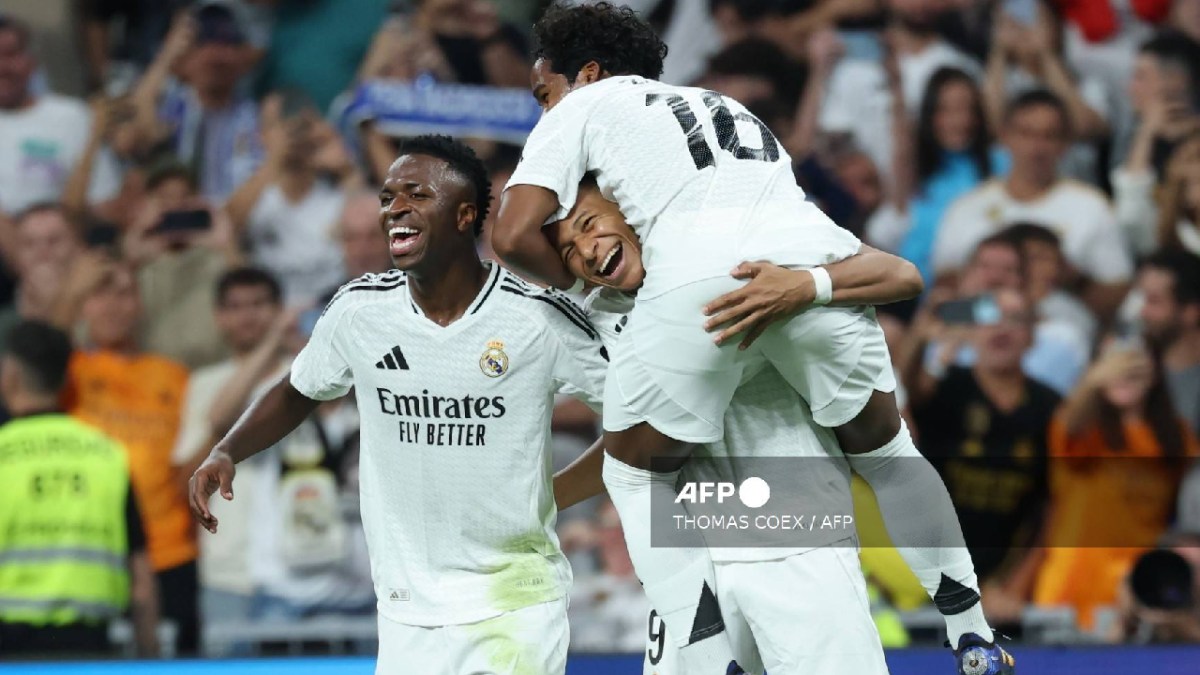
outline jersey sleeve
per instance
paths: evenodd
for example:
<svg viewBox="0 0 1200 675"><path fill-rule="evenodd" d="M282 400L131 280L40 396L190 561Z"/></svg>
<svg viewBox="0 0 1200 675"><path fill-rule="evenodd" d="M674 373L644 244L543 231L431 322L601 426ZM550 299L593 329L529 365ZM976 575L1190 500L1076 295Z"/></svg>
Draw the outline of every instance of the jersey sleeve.
<svg viewBox="0 0 1200 675"><path fill-rule="evenodd" d="M554 290L544 291L547 306L545 313L547 325L546 347L551 358L552 376L557 386L556 392L573 396L598 412L603 398L604 380L608 365L608 353L598 332L581 308L563 294Z"/></svg>
<svg viewBox="0 0 1200 675"><path fill-rule="evenodd" d="M345 395L352 387L352 371L348 357L346 334L352 309L351 302L343 293L338 293L329 303L315 325L311 338L292 363L290 377L291 385L303 395L311 399L323 401L335 399Z"/></svg>
<svg viewBox="0 0 1200 675"><path fill-rule="evenodd" d="M579 105L571 105L571 96L566 96L558 106L542 117L526 141L519 164L505 187L506 190L516 185L533 185L545 188L556 193L560 209L546 222L554 222L564 218L575 203L579 184L587 170L588 154L586 139L586 111Z"/></svg>

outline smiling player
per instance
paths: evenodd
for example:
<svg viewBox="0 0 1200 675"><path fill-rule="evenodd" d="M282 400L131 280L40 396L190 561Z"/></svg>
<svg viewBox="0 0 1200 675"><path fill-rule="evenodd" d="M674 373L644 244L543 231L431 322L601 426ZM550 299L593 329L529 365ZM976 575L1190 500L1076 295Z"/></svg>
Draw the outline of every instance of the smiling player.
<svg viewBox="0 0 1200 675"><path fill-rule="evenodd" d="M563 390L591 403L597 402L606 363L596 331L562 293L538 290L492 263L479 260L475 241L489 206L489 183L484 166L467 147L445 137L421 137L405 142L380 191L380 219L397 270L364 276L345 285L331 300L289 374L258 399L212 452L190 481L193 514L214 533L218 524L206 505L216 489L231 500L234 464L276 443L325 400L338 398L354 387L361 423L361 505L378 605L380 648L377 674L563 674L568 642L566 595L572 575L557 540L548 443L554 394Z"/></svg>

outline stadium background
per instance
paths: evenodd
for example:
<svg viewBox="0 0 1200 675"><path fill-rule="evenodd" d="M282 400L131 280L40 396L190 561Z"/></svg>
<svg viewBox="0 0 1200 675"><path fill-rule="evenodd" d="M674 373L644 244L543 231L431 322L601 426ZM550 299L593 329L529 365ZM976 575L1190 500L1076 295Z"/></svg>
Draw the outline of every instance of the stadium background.
<svg viewBox="0 0 1200 675"><path fill-rule="evenodd" d="M978 562L988 616L1015 637L1023 672L1193 672L1200 648L1143 643L1200 643L1200 472L1194 464L1200 402L1200 0L630 0L660 31L671 48L663 80L706 87L739 99L772 128L796 161L797 180L833 218L871 244L916 262L930 287L922 300L881 310L919 445L944 473ZM357 517L354 406L335 403L259 463L239 469L240 498L226 508L221 536L198 535L183 515L181 482L255 391L301 346L325 298L344 280L388 267L373 194L399 137L432 131L468 138L502 187L540 110L527 92L531 24L544 2L469 0L5 0L0 19L0 329L32 318L70 330L79 349L63 405L127 446L157 579L164 657L265 657L221 665L244 672L370 672L369 659L307 656L372 652L372 597ZM571 602L573 673L633 671L644 648L647 612L610 505L601 499L560 514L560 536L577 576ZM938 617L883 536L868 489L855 486L873 609L896 674L947 668ZM294 508L278 485L292 467L287 448L310 448L316 437L340 493L328 517L341 523L337 556L320 556L296 543L278 515ZM283 288L280 306L216 308L218 280L248 265L267 272ZM596 419L566 399L555 408L555 465L563 466L595 436ZM185 672L208 664L181 660L170 663L0 666L3 672ZM1000 325L972 325L980 294L1009 298L1028 309ZM165 213L206 210L200 229L161 229ZM136 653L128 620L111 625L114 658ZM1089 515L1072 524L1048 516L1065 508ZM1002 333L1028 314L1029 332Z"/></svg>

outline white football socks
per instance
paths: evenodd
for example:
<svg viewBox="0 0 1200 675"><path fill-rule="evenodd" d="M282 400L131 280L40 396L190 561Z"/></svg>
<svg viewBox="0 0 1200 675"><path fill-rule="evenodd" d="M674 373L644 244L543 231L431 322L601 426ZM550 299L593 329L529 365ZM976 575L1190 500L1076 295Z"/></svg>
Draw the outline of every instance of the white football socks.
<svg viewBox="0 0 1200 675"><path fill-rule="evenodd" d="M956 648L962 635L973 632L989 642L995 640L981 608L977 578L952 501L941 477L914 445L906 425L902 424L901 430L894 439L882 447L867 453L846 456L852 468L866 480L875 493L888 534L902 557L920 581L945 619L950 643Z"/></svg>

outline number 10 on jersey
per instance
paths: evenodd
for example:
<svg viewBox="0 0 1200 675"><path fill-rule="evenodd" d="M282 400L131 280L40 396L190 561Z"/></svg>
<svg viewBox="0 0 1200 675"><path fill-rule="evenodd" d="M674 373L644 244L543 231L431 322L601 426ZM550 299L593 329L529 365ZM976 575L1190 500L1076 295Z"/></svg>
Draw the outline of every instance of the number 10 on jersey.
<svg viewBox="0 0 1200 675"><path fill-rule="evenodd" d="M706 90L701 96L711 117L720 148L740 159L770 162L778 161L780 155L777 140L767 127L754 116L744 112L732 114L719 94ZM645 106L652 106L661 101L671 110L685 136L689 151L698 170L715 165L715 158L703 134L703 130L689 104L682 96L675 94L668 95L653 93L646 95ZM762 142L762 148L749 148L742 146L735 126L738 120L754 124L758 128Z"/></svg>

